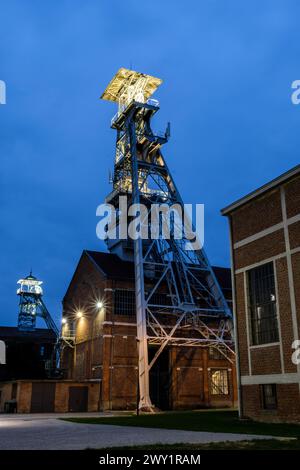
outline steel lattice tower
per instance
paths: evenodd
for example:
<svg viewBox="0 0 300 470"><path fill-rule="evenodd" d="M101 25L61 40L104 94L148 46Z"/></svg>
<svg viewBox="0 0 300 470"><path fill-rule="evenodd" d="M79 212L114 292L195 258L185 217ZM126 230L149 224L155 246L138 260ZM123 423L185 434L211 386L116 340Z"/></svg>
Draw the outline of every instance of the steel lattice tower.
<svg viewBox="0 0 300 470"><path fill-rule="evenodd" d="M48 328L52 330L58 338L59 333L58 329L44 303L42 297L43 295L43 291L41 286L43 282L39 280L30 273L27 277L18 281L19 287L17 291L19 298L18 329L25 331L33 331L36 326L36 318L39 317L43 318Z"/></svg>
<svg viewBox="0 0 300 470"><path fill-rule="evenodd" d="M169 124L164 135L155 133L151 127L151 119L159 108L159 102L149 97L163 81L151 76L121 68L110 82L101 98L118 103L118 111L112 120L111 127L117 131L116 151L113 178L113 190L105 201L117 209L118 217L116 224L119 230L119 240L106 240L110 251L120 250L121 243L124 257L128 256L126 250L133 242L134 256L137 329L138 352L139 358L138 369L139 373L140 409L151 410L152 406L149 391L149 371L162 351L167 345L201 347L211 346L219 349L223 355L233 362L232 315L207 257L203 249L191 250L187 248L189 241L186 237L178 240L173 233L178 220L171 217L171 237L165 237L161 229L150 225L151 213L160 203L167 207L176 206L183 209L183 203L161 151L161 147L167 142L170 134ZM150 239L137 238L132 242L121 238L126 238L120 232L121 220L124 215L124 207L120 208L120 196L127 196L127 209L133 204L147 206L147 216L141 224L140 231L156 231L156 238ZM148 345L157 345L157 350L150 364L148 357Z"/></svg>

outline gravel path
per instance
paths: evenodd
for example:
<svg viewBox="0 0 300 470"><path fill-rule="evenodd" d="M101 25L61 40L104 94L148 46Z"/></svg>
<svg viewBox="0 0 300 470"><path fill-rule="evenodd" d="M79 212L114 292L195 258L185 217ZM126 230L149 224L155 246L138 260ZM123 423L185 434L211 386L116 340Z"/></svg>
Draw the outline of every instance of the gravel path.
<svg viewBox="0 0 300 470"><path fill-rule="evenodd" d="M101 425L73 423L62 421L52 417L47 418L35 417L21 417L17 419L5 418L0 416L0 449L13 450L42 450L46 449L53 450L65 450L95 448L104 448L116 446L123 446L164 443L172 444L175 443L206 443L211 442L234 441L269 438L271 436L262 436L235 434L201 432L161 429L118 426L112 425Z"/></svg>

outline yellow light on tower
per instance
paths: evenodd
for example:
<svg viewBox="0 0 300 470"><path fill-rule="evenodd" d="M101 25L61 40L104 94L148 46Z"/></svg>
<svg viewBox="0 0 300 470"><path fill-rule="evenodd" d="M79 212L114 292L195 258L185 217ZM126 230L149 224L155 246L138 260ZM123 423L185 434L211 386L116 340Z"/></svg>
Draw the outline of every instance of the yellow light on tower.
<svg viewBox="0 0 300 470"><path fill-rule="evenodd" d="M143 102L147 101L150 97L162 83L161 79L135 71L121 67L113 78L102 95L100 99L117 102L126 106L129 105L132 100Z"/></svg>
<svg viewBox="0 0 300 470"><path fill-rule="evenodd" d="M78 311L76 315L78 317L76 318L80 318L79 319L83 317L83 315L82 311Z"/></svg>

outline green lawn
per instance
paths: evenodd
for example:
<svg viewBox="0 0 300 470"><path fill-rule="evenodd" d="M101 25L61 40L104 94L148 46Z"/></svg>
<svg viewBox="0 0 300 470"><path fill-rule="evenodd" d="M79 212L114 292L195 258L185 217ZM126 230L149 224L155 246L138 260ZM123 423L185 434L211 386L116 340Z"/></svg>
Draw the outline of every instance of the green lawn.
<svg viewBox="0 0 300 470"><path fill-rule="evenodd" d="M129 416L122 416L82 418L65 418L65 420L78 423L99 424L147 427L199 431L251 434L293 437L297 437L300 441L300 425L292 424L282 424L260 423L248 420L239 421L237 411L227 410L196 410L198 411L174 412L151 414L137 416L133 414Z"/></svg>

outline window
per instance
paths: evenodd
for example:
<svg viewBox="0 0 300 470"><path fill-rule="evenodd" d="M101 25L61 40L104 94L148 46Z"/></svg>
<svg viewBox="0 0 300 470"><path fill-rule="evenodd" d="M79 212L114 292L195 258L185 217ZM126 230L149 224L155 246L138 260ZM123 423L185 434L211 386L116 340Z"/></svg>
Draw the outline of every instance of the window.
<svg viewBox="0 0 300 470"><path fill-rule="evenodd" d="M252 345L262 344L276 342L278 341L278 325L276 305L275 286L273 263L271 262L248 271L248 284L249 306L251 333Z"/></svg>
<svg viewBox="0 0 300 470"><path fill-rule="evenodd" d="M114 293L114 313L117 315L127 315L131 316L135 315L136 311L135 302L135 292L130 290L120 289L116 289Z"/></svg>
<svg viewBox="0 0 300 470"><path fill-rule="evenodd" d="M220 350L215 347L210 346L209 349L209 359L214 360L220 360L225 359L224 355L220 352Z"/></svg>
<svg viewBox="0 0 300 470"><path fill-rule="evenodd" d="M114 313L117 315L122 315L135 316L136 312L135 291L131 290L121 289L116 289L114 293ZM169 297L164 293L154 293L149 300L149 304L158 305L170 305L171 301Z"/></svg>
<svg viewBox="0 0 300 470"><path fill-rule="evenodd" d="M229 393L228 378L228 371L224 369L220 369L222 370L215 370L211 371L211 379L210 383L211 393L213 395L228 395Z"/></svg>
<svg viewBox="0 0 300 470"><path fill-rule="evenodd" d="M276 385L274 384L264 384L266 385L261 385L262 403L262 408L268 410L272 410L277 409L277 398Z"/></svg>

